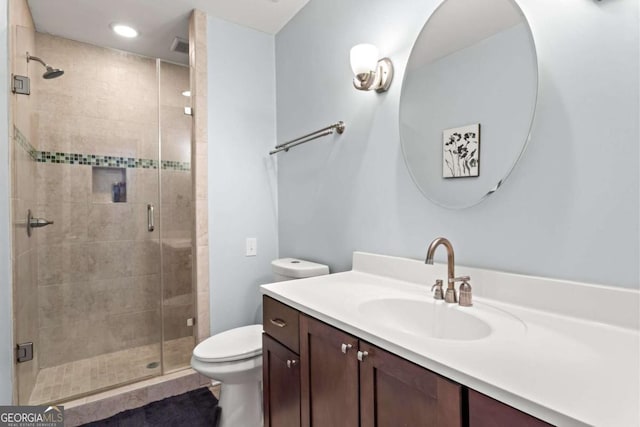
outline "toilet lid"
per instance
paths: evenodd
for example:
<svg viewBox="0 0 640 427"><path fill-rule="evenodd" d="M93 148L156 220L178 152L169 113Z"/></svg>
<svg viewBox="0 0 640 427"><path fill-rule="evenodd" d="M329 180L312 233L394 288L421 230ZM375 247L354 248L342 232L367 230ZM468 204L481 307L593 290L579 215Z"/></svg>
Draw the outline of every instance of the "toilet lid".
<svg viewBox="0 0 640 427"><path fill-rule="evenodd" d="M196 346L193 352L194 358L204 362L222 362L240 360L251 358L260 355L262 351L262 325L250 325L229 330L215 335L208 338Z"/></svg>

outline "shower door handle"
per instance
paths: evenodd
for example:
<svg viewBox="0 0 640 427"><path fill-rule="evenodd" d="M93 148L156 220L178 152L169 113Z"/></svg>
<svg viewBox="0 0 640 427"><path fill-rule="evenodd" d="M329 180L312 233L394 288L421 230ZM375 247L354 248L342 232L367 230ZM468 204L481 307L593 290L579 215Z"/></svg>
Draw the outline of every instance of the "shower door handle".
<svg viewBox="0 0 640 427"><path fill-rule="evenodd" d="M155 228L154 221L154 207L152 204L148 204L147 206L148 226L148 230L149 232L153 232Z"/></svg>

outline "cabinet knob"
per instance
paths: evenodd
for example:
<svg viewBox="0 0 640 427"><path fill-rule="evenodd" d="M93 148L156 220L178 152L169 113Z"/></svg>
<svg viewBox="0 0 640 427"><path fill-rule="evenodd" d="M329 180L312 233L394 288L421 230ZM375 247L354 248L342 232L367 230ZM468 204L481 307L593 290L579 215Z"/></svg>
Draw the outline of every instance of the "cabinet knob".
<svg viewBox="0 0 640 427"><path fill-rule="evenodd" d="M348 350L352 348L352 346L351 344L347 344L343 343L341 346L341 350L343 354L346 354Z"/></svg>
<svg viewBox="0 0 640 427"><path fill-rule="evenodd" d="M287 360L287 362L286 363L288 368L290 368L294 367L297 363L297 361L295 360Z"/></svg>
<svg viewBox="0 0 640 427"><path fill-rule="evenodd" d="M370 354L366 351L358 351L357 354L357 359L362 362L364 359L364 358L368 356Z"/></svg>

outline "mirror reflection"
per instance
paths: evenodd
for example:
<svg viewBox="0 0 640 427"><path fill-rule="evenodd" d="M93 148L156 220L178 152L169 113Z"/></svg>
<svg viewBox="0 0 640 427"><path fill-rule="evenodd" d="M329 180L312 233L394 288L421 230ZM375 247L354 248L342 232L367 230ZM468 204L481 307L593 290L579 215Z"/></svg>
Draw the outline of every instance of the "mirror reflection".
<svg viewBox="0 0 640 427"><path fill-rule="evenodd" d="M400 102L400 132L402 148L406 163L415 183L431 201L448 208L464 208L478 203L498 188L509 174L526 146L534 113L537 91L537 63L534 44L530 28L520 8L511 0L445 0L431 16L416 40L406 68Z"/></svg>

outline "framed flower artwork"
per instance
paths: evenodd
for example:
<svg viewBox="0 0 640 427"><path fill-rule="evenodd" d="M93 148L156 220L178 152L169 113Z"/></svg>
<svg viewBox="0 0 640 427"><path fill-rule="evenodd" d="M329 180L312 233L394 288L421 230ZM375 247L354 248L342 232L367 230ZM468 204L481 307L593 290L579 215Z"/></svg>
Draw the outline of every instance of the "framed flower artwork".
<svg viewBox="0 0 640 427"><path fill-rule="evenodd" d="M465 126L443 130L443 168L442 173L443 178L478 177L480 169L480 123Z"/></svg>

